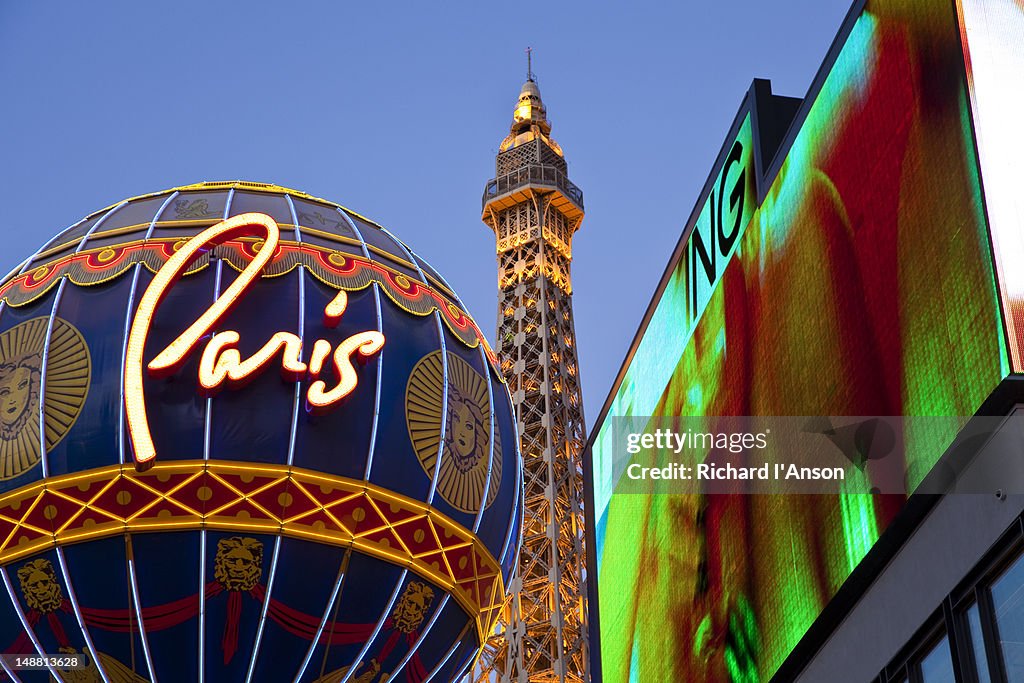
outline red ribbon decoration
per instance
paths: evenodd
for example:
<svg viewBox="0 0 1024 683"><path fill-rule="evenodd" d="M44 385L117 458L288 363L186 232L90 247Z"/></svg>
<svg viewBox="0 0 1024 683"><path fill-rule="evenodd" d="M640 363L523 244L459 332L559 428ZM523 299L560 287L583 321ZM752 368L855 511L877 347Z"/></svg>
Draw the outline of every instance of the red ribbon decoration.
<svg viewBox="0 0 1024 683"><path fill-rule="evenodd" d="M225 665L229 663L237 649L238 633L242 607L240 591L231 591L228 595L226 619L221 643L223 651L223 661Z"/></svg>
<svg viewBox="0 0 1024 683"><path fill-rule="evenodd" d="M170 602L141 609L144 628L148 631L161 631L183 623L199 614L199 593ZM320 630L321 618L296 610L271 597L267 615L284 630L305 640L312 641ZM138 632L139 628L131 609L103 609L80 607L85 624L107 631L122 633ZM242 591L228 591L225 625L221 643L226 665L237 651L242 608ZM373 633L376 624L349 624L334 621L325 623L318 642L338 645L365 642ZM417 651L407 663L405 672L408 683L421 683L428 675ZM56 612L49 612L45 620L60 647L70 647L70 642ZM400 641L402 633L393 630L375 658L382 663L389 656ZM5 650L12 654L32 652L34 648L26 630ZM204 596L208 600L224 592L222 585L214 580L204 586ZM258 584L248 592L250 597L262 603L267 598L265 586ZM35 627L44 615L34 610L25 615L30 626ZM418 636L417 631L405 634L406 643L412 647ZM59 610L70 615L72 608L66 599ZM382 625L386 629L394 629L390 618Z"/></svg>

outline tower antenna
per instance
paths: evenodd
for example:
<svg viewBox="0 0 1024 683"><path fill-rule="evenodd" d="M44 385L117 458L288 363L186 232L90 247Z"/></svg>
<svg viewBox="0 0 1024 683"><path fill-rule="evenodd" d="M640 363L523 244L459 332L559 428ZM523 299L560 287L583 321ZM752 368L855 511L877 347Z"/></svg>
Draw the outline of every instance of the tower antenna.
<svg viewBox="0 0 1024 683"><path fill-rule="evenodd" d="M535 81L533 72L532 71L532 47L527 47L525 51L527 56L528 65L527 74L527 80L533 82Z"/></svg>

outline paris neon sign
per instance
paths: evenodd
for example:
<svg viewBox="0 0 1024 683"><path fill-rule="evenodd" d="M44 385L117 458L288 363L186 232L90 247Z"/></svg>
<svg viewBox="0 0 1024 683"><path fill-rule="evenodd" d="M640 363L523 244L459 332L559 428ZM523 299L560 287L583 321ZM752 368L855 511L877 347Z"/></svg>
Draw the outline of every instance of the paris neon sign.
<svg viewBox="0 0 1024 683"><path fill-rule="evenodd" d="M257 237L263 239L263 245L237 278L193 323L144 367L152 377L164 377L174 373L260 276L276 251L280 240L280 229L271 217L260 213L246 213L222 221L191 238L159 269L142 297L131 326L128 338L123 390L127 422L137 468L148 467L157 455L152 438L145 404L143 354L157 307L173 285L199 256L221 243L240 237ZM254 355L243 359L237 347L241 339L238 331L226 330L213 334L206 342L199 362L198 383L204 393L212 393L224 386L239 386L263 371L279 356L282 378L294 382L311 380L305 398L313 410L326 410L352 392L359 382L352 358L372 356L384 346L385 338L380 331L363 331L349 336L336 347L324 339L315 340L308 361L302 360L303 343L301 337L289 332L276 332ZM324 309L324 324L329 328L336 327L347 307L347 293L342 289ZM336 382L329 388L323 370L329 365L333 367Z"/></svg>

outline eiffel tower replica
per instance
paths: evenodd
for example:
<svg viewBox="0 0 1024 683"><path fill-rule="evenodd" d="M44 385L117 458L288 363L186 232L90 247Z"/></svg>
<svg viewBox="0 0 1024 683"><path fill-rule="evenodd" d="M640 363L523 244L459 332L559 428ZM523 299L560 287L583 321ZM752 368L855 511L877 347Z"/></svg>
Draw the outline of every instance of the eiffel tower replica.
<svg viewBox="0 0 1024 683"><path fill-rule="evenodd" d="M524 466L525 507L522 544L516 574L509 588L509 597L495 633L486 643L473 677L478 681L510 683L588 683L589 677L585 568L582 455L586 439L571 300L572 290L570 272L572 239L584 216L582 191L569 180L563 150L550 136L551 126L528 60L527 79L518 98L509 135L502 142L496 160L496 177L487 183L483 197L483 222L496 233L499 301L497 343L502 370L507 381L517 418Z"/></svg>

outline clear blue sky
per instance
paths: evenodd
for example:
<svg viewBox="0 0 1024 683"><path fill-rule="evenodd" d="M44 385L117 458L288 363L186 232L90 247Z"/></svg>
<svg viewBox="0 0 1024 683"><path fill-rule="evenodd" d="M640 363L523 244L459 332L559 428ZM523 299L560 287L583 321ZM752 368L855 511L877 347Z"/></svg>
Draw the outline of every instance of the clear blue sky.
<svg viewBox="0 0 1024 683"><path fill-rule="evenodd" d="M494 154L508 127L525 71L524 47L534 47L534 67L556 139L567 153L571 179L584 190L587 215L574 243L574 303L588 425L596 418L669 256L752 77L771 78L776 93L803 96L850 5L850 0L499 3L495 2L183 2L0 2L0 206L4 207L0 271L5 273L57 232L86 214L129 196L200 181L241 179L277 183L342 203L390 228L447 277L491 340L495 332L496 272L493 234L479 221L481 190L494 173Z"/></svg>

